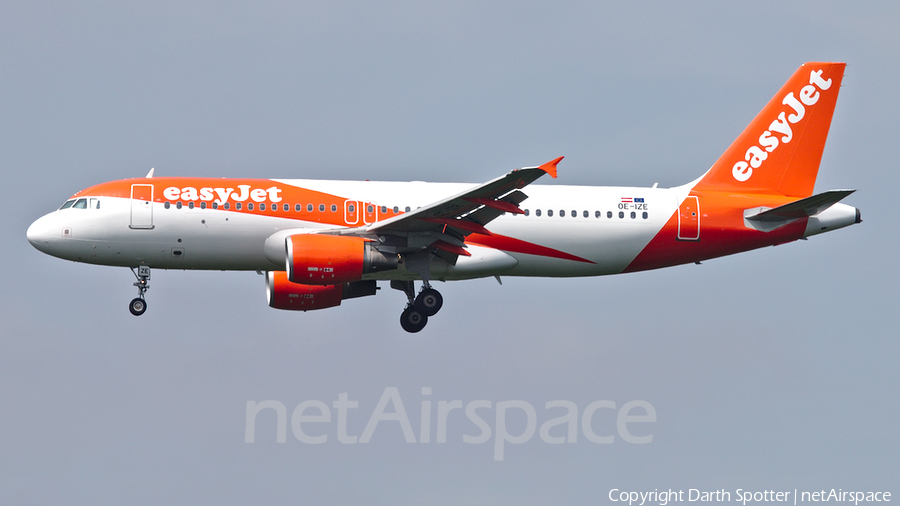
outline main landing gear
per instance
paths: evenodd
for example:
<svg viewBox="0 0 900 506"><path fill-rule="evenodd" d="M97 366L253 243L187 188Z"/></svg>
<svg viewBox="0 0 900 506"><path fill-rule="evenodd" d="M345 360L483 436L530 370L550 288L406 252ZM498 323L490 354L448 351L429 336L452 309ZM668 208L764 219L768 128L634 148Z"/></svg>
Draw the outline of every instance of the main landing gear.
<svg viewBox="0 0 900 506"><path fill-rule="evenodd" d="M405 292L408 298L408 303L401 315L400 320L401 326L406 332L415 333L421 331L427 323L428 317L433 316L441 309L443 303L443 299L440 293L431 287L428 281L423 281L423 287L417 296L415 294L413 281L398 281L396 280L391 282L391 287Z"/></svg>
<svg viewBox="0 0 900 506"><path fill-rule="evenodd" d="M134 298L129 304L129 311L135 316L141 316L147 310L147 304L145 300L144 295L149 288L150 270L149 266L143 266L143 265L136 268L131 268L137 280L134 284L138 289L138 297Z"/></svg>

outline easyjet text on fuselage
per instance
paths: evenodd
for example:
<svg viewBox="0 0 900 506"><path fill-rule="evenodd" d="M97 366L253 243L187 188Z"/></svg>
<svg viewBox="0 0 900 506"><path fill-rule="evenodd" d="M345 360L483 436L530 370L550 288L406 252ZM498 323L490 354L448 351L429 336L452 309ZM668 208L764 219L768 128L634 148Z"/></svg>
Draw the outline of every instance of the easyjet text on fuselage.
<svg viewBox="0 0 900 506"><path fill-rule="evenodd" d="M277 203L283 199L278 195L282 190L276 186L265 189L257 188L252 188L252 185L237 185L237 191L233 188L221 188L203 187L199 189L190 186L184 187L167 187L163 192L164 197L169 200L197 201L198 200L207 202L214 201L220 205L229 201L242 202L249 200L260 203L267 201Z"/></svg>

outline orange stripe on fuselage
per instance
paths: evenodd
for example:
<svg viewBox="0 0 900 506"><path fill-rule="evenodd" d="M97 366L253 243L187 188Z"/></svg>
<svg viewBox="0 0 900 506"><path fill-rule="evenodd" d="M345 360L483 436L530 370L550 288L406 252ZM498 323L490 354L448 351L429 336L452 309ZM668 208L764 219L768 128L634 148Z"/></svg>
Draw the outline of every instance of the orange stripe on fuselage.
<svg viewBox="0 0 900 506"><path fill-rule="evenodd" d="M338 226L360 226L364 221L366 202L356 201L356 221L348 223L345 217L345 203L351 199L281 183L266 179L182 178L140 178L103 183L78 192L73 198L83 196L130 198L132 184L149 184L154 186L153 201L159 203L169 202L174 206L180 201L184 207L193 202L196 207L205 202L209 208L215 202L221 211L270 216ZM377 208L372 214L382 220L404 213L393 211L392 207L386 207L386 213ZM266 209L261 211L258 204L265 204ZM296 211L296 204L301 204L301 211ZM313 204L313 211L308 211L308 204ZM224 203L229 203L229 209L224 209ZM284 204L288 204L288 210L284 211ZM235 209L240 202L241 210ZM252 202L253 210L247 209ZM375 219L365 220L371 224ZM272 210L272 204L276 204L276 209ZM324 211L318 210L324 204ZM335 211L330 210L335 206Z"/></svg>

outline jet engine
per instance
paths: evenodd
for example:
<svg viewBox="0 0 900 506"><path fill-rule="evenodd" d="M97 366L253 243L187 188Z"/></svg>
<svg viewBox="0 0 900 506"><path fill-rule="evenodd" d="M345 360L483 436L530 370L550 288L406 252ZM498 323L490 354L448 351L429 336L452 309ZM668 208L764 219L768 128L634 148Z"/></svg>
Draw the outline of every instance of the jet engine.
<svg viewBox="0 0 900 506"><path fill-rule="evenodd" d="M288 279L293 283L308 285L332 285L361 280L363 274L396 269L399 262L398 255L386 255L374 248L372 242L359 237L313 234L297 234L284 239L287 250L286 261Z"/></svg>
<svg viewBox="0 0 900 506"><path fill-rule="evenodd" d="M267 276L267 295L269 306L277 309L306 311L339 306L344 299L375 295L377 289L375 280L361 281L331 285L307 285L292 283L284 271L268 271Z"/></svg>
<svg viewBox="0 0 900 506"><path fill-rule="evenodd" d="M286 238L286 265L287 277L291 282L307 285L331 285L359 281L364 274L394 269L398 267L399 259L398 255L386 255L374 248L372 242L362 238L356 237L315 234L296 234Z"/></svg>

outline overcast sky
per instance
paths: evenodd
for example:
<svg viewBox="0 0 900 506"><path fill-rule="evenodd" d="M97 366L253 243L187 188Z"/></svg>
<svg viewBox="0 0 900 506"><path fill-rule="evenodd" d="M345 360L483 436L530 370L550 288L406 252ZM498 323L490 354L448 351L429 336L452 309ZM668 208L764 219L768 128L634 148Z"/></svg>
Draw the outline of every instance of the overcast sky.
<svg viewBox="0 0 900 506"><path fill-rule="evenodd" d="M898 292L896 205L900 65L900 9L895 2L622 2L451 2L447 3L293 2L11 2L0 3L0 161L5 218L0 224L0 494L8 504L607 504L610 489L879 490L900 494ZM420 334L406 335L397 323L405 296L391 289L320 312L290 313L267 308L263 278L253 273L154 271L145 316L131 317L126 304L136 293L129 270L70 263L41 254L25 241L26 226L79 190L104 181L145 175L154 166L157 176L371 179L483 182L512 169L566 156L552 184L675 186L694 179L707 169L803 61L848 62L815 190L858 188L845 202L860 208L865 223L796 243L654 272L575 280L493 279L440 284L445 307ZM406 443L400 421L381 421L368 443L341 444L335 408L330 422L302 425L310 435L328 435L324 444L301 443L288 425L286 443L278 443L274 410L259 413L253 444L245 442L247 402L278 401L290 413L305 400L331 406L344 393L359 406L348 411L347 435L361 436L381 397L396 390L418 438L423 400L432 403L430 443ZM496 413L506 400L534 406L539 430L524 444L507 443L496 461ZM480 431L459 408L448 416L446 443L435 443L438 402L490 402L480 413L494 432L485 444L463 442ZM562 399L578 406L578 434L574 443L551 444L541 439L540 425L565 413L544 404ZM618 409L635 399L652 405L657 421L627 424L636 436L653 435L650 444L632 444L616 429ZM594 433L615 438L611 444L592 443L582 432L581 413L595 401L608 401L593 418ZM513 437L527 429L525 410L512 407L505 420Z"/></svg>

